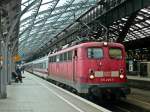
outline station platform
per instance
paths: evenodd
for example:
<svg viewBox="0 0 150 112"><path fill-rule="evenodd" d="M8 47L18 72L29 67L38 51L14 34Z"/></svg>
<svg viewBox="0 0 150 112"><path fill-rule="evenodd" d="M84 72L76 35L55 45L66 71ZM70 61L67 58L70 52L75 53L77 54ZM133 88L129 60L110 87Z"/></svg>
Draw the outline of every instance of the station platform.
<svg viewBox="0 0 150 112"><path fill-rule="evenodd" d="M130 80L136 80L145 81L149 81L150 83L150 77L146 77L136 76L128 76L126 77Z"/></svg>
<svg viewBox="0 0 150 112"><path fill-rule="evenodd" d="M128 76L130 75L127 76L128 80L128 85L133 88L143 89L146 90L150 90L150 77L146 77L134 76Z"/></svg>
<svg viewBox="0 0 150 112"><path fill-rule="evenodd" d="M13 83L7 87L7 91L8 95L7 94L7 99L0 99L0 112L110 112L110 111L106 109L88 101L80 97L54 85L46 81L27 72L26 72L22 75L26 78L23 78L23 83Z"/></svg>

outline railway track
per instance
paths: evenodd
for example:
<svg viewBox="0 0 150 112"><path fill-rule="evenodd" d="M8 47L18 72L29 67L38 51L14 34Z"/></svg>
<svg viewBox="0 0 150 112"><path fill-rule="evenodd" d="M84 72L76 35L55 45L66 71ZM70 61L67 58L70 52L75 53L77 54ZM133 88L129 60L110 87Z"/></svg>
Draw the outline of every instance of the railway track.
<svg viewBox="0 0 150 112"><path fill-rule="evenodd" d="M118 102L113 104L101 105L102 106L114 112L150 112L150 110L148 110L144 108L138 106L125 101L118 101Z"/></svg>
<svg viewBox="0 0 150 112"><path fill-rule="evenodd" d="M125 100L127 99L123 99L115 102L111 101L110 101L102 103L100 103L97 101L92 101L93 103L97 103L96 104L101 106L107 109L112 111L113 112L150 112L150 109L149 108L145 108L145 107L135 103L136 102L129 100L131 101Z"/></svg>
<svg viewBox="0 0 150 112"><path fill-rule="evenodd" d="M103 102L103 103L97 100L98 99L93 100L93 99L91 100L90 101L107 109L112 111L113 112L150 112L150 99L147 94L148 93L144 94L144 92L142 95L137 93L135 94L133 93L130 95L125 99L121 99L117 101L113 102L115 101L107 101ZM86 98L87 99L89 100L90 99Z"/></svg>

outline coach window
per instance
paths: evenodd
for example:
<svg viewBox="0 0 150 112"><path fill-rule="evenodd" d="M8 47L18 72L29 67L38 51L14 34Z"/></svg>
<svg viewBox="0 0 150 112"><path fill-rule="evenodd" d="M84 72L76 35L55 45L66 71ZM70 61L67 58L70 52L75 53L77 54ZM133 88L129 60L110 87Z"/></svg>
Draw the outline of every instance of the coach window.
<svg viewBox="0 0 150 112"><path fill-rule="evenodd" d="M53 57L53 56L49 58L51 58L51 62L53 62Z"/></svg>
<svg viewBox="0 0 150 112"><path fill-rule="evenodd" d="M53 56L52 58L52 62L56 62L56 56Z"/></svg>
<svg viewBox="0 0 150 112"><path fill-rule="evenodd" d="M60 60L60 55L57 55L56 58L56 62L59 62Z"/></svg>
<svg viewBox="0 0 150 112"><path fill-rule="evenodd" d="M43 68L43 64L41 62L39 65L39 68Z"/></svg>
<svg viewBox="0 0 150 112"><path fill-rule="evenodd" d="M43 63L43 67L45 70L46 66L46 63L44 61Z"/></svg>
<svg viewBox="0 0 150 112"><path fill-rule="evenodd" d="M60 61L63 61L63 54L60 54Z"/></svg>
<svg viewBox="0 0 150 112"><path fill-rule="evenodd" d="M72 60L72 51L69 51L68 54L68 60Z"/></svg>
<svg viewBox="0 0 150 112"><path fill-rule="evenodd" d="M88 48L88 58L97 59L99 59L103 57L103 52L102 48Z"/></svg>
<svg viewBox="0 0 150 112"><path fill-rule="evenodd" d="M51 62L50 57L48 58L49 60L47 61Z"/></svg>
<svg viewBox="0 0 150 112"><path fill-rule="evenodd" d="M52 57L49 57L49 62L52 62Z"/></svg>
<svg viewBox="0 0 150 112"><path fill-rule="evenodd" d="M53 57L49 57L51 58L51 62L53 62Z"/></svg>
<svg viewBox="0 0 150 112"><path fill-rule="evenodd" d="M50 57L52 58L52 62L54 62L54 56Z"/></svg>
<svg viewBox="0 0 150 112"><path fill-rule="evenodd" d="M53 57L53 62L56 62L56 56Z"/></svg>
<svg viewBox="0 0 150 112"><path fill-rule="evenodd" d="M41 62L39 65L39 68L43 68L43 64Z"/></svg>
<svg viewBox="0 0 150 112"><path fill-rule="evenodd" d="M67 53L64 53L64 61L68 60L67 59Z"/></svg>

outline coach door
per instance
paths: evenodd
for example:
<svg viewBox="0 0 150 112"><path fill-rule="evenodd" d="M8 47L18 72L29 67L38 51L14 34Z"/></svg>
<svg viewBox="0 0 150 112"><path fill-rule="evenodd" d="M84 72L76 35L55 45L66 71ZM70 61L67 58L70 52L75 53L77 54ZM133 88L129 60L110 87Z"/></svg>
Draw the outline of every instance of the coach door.
<svg viewBox="0 0 150 112"><path fill-rule="evenodd" d="M76 82L76 79L77 75L76 77L77 73L77 50L76 48L73 52L73 82Z"/></svg>

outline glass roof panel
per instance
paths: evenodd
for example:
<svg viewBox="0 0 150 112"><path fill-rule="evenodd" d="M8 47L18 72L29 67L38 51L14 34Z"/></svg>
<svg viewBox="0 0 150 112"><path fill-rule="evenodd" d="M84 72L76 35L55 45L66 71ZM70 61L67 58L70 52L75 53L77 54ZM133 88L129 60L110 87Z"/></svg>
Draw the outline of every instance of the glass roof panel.
<svg viewBox="0 0 150 112"><path fill-rule="evenodd" d="M53 1L54 0L42 0L42 4L45 4Z"/></svg>
<svg viewBox="0 0 150 112"><path fill-rule="evenodd" d="M137 18L141 20L145 18L142 16L137 16Z"/></svg>
<svg viewBox="0 0 150 112"><path fill-rule="evenodd" d="M21 17L21 21L22 20L32 15L33 11L34 10L31 10L29 11Z"/></svg>
<svg viewBox="0 0 150 112"><path fill-rule="evenodd" d="M54 40L54 36L55 36L62 31L70 24L82 14L86 11L91 7L96 4L97 1L95 0L42 0L42 1L41 5L40 2L41 0L22 0L22 10L27 6L34 1L38 1L28 10L28 12L24 14L21 18L20 25L20 35L22 32L22 35L20 37L19 42L19 52L24 52L25 55L30 54L30 55L40 48L44 44L51 40ZM28 47L28 51L22 49L25 48ZM34 48L34 52L32 51ZM20 50L24 50L22 51L20 51ZM75 14L75 18L74 16Z"/></svg>
<svg viewBox="0 0 150 112"><path fill-rule="evenodd" d="M43 6L42 4L39 10L39 12L41 12L48 9L50 4L44 4Z"/></svg>
<svg viewBox="0 0 150 112"><path fill-rule="evenodd" d="M56 7L59 7L65 5L65 3L66 3L70 0L60 0Z"/></svg>
<svg viewBox="0 0 150 112"><path fill-rule="evenodd" d="M140 28L144 27L140 24L134 24Z"/></svg>
<svg viewBox="0 0 150 112"><path fill-rule="evenodd" d="M147 9L143 8L145 9L141 9L141 11L147 13L148 12Z"/></svg>

